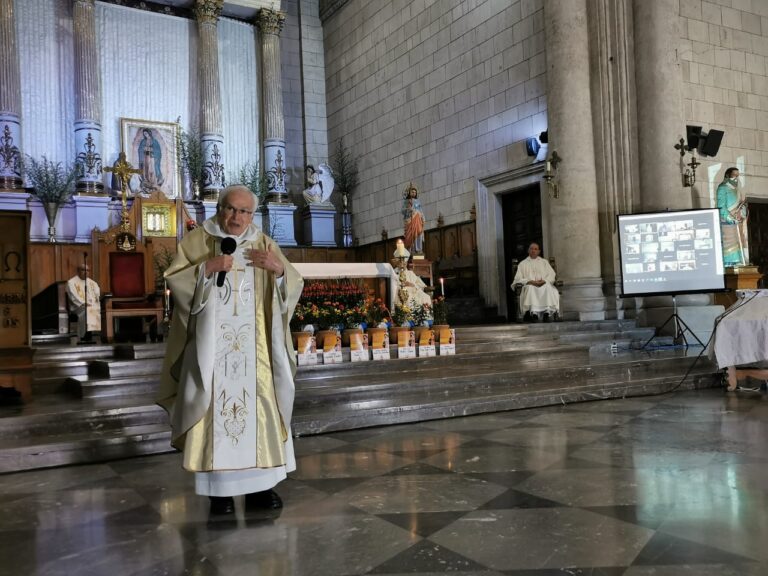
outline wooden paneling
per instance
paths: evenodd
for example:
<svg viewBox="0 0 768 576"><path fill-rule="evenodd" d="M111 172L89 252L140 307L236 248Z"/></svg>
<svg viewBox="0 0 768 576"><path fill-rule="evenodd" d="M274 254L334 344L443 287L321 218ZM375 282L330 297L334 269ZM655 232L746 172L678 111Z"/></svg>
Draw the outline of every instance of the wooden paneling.
<svg viewBox="0 0 768 576"><path fill-rule="evenodd" d="M356 262L355 252L355 248L329 248L307 247L297 247L295 248L281 248L282 252L289 261L293 263L319 263L334 262L332 263Z"/></svg>
<svg viewBox="0 0 768 576"><path fill-rule="evenodd" d="M92 264L92 253L91 246L87 244L61 243L30 243L31 274L30 281L30 293L34 296L55 282L68 280L76 274L78 265L83 263L86 253L89 266L93 269Z"/></svg>

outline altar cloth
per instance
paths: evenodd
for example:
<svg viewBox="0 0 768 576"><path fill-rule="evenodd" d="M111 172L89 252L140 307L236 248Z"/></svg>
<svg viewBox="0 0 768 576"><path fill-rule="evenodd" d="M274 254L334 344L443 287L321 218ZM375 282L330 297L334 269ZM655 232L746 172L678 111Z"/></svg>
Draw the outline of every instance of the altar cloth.
<svg viewBox="0 0 768 576"><path fill-rule="evenodd" d="M719 368L757 363L768 360L768 290L746 290L739 292L739 298L721 317L717 322L710 350L710 357L714 356Z"/></svg>
<svg viewBox="0 0 768 576"><path fill-rule="evenodd" d="M389 283L389 298L388 307L393 308L398 286L397 274L389 263L295 263L294 266L304 279L330 279L353 278L386 278Z"/></svg>

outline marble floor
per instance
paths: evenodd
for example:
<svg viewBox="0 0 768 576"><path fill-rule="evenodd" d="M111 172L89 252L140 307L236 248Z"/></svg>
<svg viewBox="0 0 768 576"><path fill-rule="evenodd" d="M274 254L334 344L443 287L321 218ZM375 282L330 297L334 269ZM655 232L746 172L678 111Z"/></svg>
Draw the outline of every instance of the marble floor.
<svg viewBox="0 0 768 576"><path fill-rule="evenodd" d="M233 518L209 518L207 499L195 496L190 475L181 471L178 453L0 476L0 575L209 575L310 576L433 574L544 576L558 575L645 576L767 575L768 569L768 396L758 393L726 394L718 389L651 397L586 403L345 432L296 439L298 470L277 488L286 505L279 515L245 512L240 498Z"/></svg>

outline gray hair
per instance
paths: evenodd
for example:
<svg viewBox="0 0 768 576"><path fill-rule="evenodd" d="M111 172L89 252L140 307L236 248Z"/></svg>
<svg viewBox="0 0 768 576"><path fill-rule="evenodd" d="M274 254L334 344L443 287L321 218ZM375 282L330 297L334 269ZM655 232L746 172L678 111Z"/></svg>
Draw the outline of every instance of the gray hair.
<svg viewBox="0 0 768 576"><path fill-rule="evenodd" d="M226 202L228 195L233 192L243 192L249 194L252 198L253 202L253 206L252 208L254 212L258 209L259 203L259 199L247 186L240 184L235 184L227 187L219 194L219 198L217 204L217 208L221 208Z"/></svg>

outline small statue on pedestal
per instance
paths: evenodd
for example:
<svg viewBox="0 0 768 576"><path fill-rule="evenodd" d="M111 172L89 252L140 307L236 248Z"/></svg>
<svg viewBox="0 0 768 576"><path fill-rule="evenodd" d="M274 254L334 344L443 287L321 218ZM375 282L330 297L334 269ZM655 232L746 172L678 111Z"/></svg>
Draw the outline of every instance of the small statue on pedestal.
<svg viewBox="0 0 768 576"><path fill-rule="evenodd" d="M311 164L306 167L306 176L309 187L303 191L303 196L308 205L322 206L332 208L333 206L330 201L330 198L334 188L335 183L331 169L326 163L320 163L317 172Z"/></svg>

